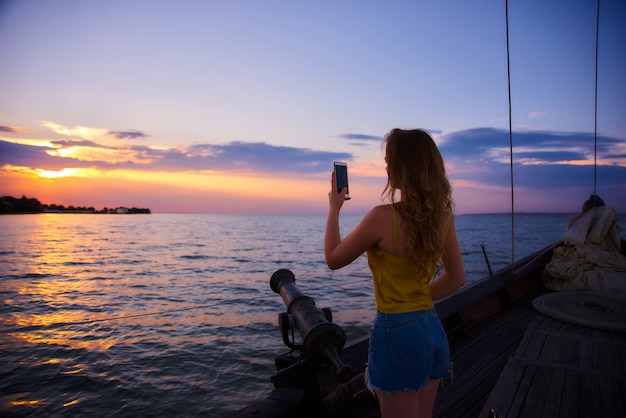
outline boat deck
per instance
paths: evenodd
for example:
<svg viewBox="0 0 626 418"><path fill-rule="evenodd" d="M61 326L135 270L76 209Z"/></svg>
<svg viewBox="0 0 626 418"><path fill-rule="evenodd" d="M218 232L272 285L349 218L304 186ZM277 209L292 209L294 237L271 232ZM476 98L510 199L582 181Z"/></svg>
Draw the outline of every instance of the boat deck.
<svg viewBox="0 0 626 418"><path fill-rule="evenodd" d="M487 416L488 408L492 408L500 415L508 417L588 417L592 416L611 417L626 417L626 334L602 331L566 323L540 315L530 326L515 354L508 362L487 403L482 416Z"/></svg>
<svg viewBox="0 0 626 418"><path fill-rule="evenodd" d="M585 417L589 416L626 417L626 334L598 330L566 323L547 317L535 311L530 301L546 290L526 297L469 332L464 340L451 339L452 359L454 366L454 379L439 390L434 417L488 417L491 408L496 415L508 418L523 417Z"/></svg>
<svg viewBox="0 0 626 418"><path fill-rule="evenodd" d="M621 299L607 303L616 297L608 293L595 302L579 304L580 294L575 295L576 303L567 305L570 316L555 315L546 308L547 301L562 300L563 296L543 288L539 274L551 257L552 248L548 247L516 263L515 269L504 269L485 279L472 284L435 305L448 335L455 376L440 386L433 417L507 417L626 417L626 303ZM355 375L348 383L331 386L325 376L332 376L333 370L310 373L305 367L308 363L289 363L289 367L280 367L274 378L281 383L267 398L236 412L232 417L289 417L348 416L364 418L380 417L376 398L365 388L363 376L367 359L368 335L346 344L340 355L343 362L353 367ZM320 387L331 387L321 402L315 401ZM553 316L549 317L535 309L532 302L538 298L536 305ZM591 317L596 320L591 323L585 321ZM313 385L302 386L302 380ZM566 322L554 319L562 316ZM573 325L578 322L589 326ZM314 402L308 402L307 394Z"/></svg>
<svg viewBox="0 0 626 418"><path fill-rule="evenodd" d="M466 332L464 338L457 338L453 335L449 336L451 348L451 360L454 366L453 380L449 382L445 382L438 394L433 417L479 417L481 412L509 358L514 355L528 326L538 316L530 301L541 293L535 293L516 302L509 308L487 319L474 328Z"/></svg>

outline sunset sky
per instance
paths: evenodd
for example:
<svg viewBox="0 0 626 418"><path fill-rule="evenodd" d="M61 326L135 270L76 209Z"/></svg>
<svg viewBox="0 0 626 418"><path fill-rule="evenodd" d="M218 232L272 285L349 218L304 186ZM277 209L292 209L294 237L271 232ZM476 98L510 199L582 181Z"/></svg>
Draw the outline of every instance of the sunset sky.
<svg viewBox="0 0 626 418"><path fill-rule="evenodd" d="M44 203L101 207L129 206L147 207L156 212L257 213L325 213L333 160L348 161L352 200L345 204L346 212L361 213L378 203L386 180L381 140L391 128L422 128L431 132L442 152L453 187L457 213L510 212L511 202L505 1L275 1L39 0L17 1L0 1L0 196L35 197ZM594 111L596 0L509 0L509 18L515 207L518 212L577 212L594 189ZM601 0L598 59L597 190L607 204L626 211L626 1Z"/></svg>

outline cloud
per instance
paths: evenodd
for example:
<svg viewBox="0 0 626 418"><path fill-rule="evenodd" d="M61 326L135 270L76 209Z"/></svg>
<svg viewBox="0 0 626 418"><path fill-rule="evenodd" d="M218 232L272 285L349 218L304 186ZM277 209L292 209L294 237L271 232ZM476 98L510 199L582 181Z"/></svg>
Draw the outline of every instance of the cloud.
<svg viewBox="0 0 626 418"><path fill-rule="evenodd" d="M556 189L587 187L593 184L594 169L593 165L594 137L591 133L573 132L523 131L525 132L513 132L513 181L516 187L558 190ZM500 186L511 185L509 131L491 128L479 128L445 134L439 147L444 158L454 169L449 171L449 175L452 180L474 181L486 185ZM604 136L597 136L597 154L598 158L597 175L604 187L619 187L626 178L626 162L622 156L626 141L616 138Z"/></svg>
<svg viewBox="0 0 626 418"><path fill-rule="evenodd" d="M47 154L47 151L51 151L55 148L44 146L38 146L18 144L4 141L0 141L0 166L10 165L15 166L20 166L34 168L44 168L50 170L59 170L68 167L67 159ZM77 161L72 164L73 167L84 167L88 166L81 161Z"/></svg>
<svg viewBox="0 0 626 418"><path fill-rule="evenodd" d="M90 140L105 137L109 131L105 129L80 126L68 127L49 121L42 121L42 125L48 128L54 132L61 135L72 138L85 139Z"/></svg>
<svg viewBox="0 0 626 418"><path fill-rule="evenodd" d="M383 138L380 136L361 134L353 133L344 133L346 134L341 134L337 136L344 139L352 140L371 141L382 141Z"/></svg>
<svg viewBox="0 0 626 418"><path fill-rule="evenodd" d="M532 119L537 119L549 116L551 113L552 112L540 111L531 111L529 114L529 118Z"/></svg>
<svg viewBox="0 0 626 418"><path fill-rule="evenodd" d="M109 131L108 134L114 136L118 139L144 139L148 137L149 136L144 133L139 131L132 130L128 131Z"/></svg>
<svg viewBox="0 0 626 418"><path fill-rule="evenodd" d="M546 164L561 163L572 161L582 161L592 162L594 150L594 137L593 133L575 132L523 131L513 132L512 139L514 160L520 157L533 164L542 163ZM510 160L510 139L508 131L492 128L476 128L447 134L442 136L442 142L439 147L443 155L454 158L459 157L481 160L487 159L493 161ZM597 136L597 154L599 159L615 158L623 153L625 141L621 139L605 136Z"/></svg>
<svg viewBox="0 0 626 418"><path fill-rule="evenodd" d="M115 131L106 129L81 126L69 127L45 120L42 125L65 137L46 141L23 139L0 143L0 165L24 166L50 170L72 167L89 167L104 170L123 169L169 171L175 172L194 171L207 171L282 173L293 173L302 174L330 171L334 160L353 160L352 154L343 152L330 152L260 143L233 142L226 144L198 144L168 148L133 145L122 143L118 139L143 139L149 136L138 130Z"/></svg>
<svg viewBox="0 0 626 418"><path fill-rule="evenodd" d="M19 127L9 126L4 126L0 125L0 132L15 133L26 133L28 132Z"/></svg>
<svg viewBox="0 0 626 418"><path fill-rule="evenodd" d="M332 152L281 146L275 146L265 143L254 143L234 142L220 145L208 144L197 144L186 147L162 149L157 149L146 146L113 147L86 140L63 140L51 141L51 146L36 146L0 141L0 165L24 166L49 170L76 167L89 167L103 170L124 169L169 171L174 172L213 170L220 171L305 174L330 171L334 160L352 160L352 155L348 153Z"/></svg>
<svg viewBox="0 0 626 418"><path fill-rule="evenodd" d="M102 128L97 128L81 126L76 126L70 127L58 124L54 122L46 121L42 121L42 125L56 133L64 136L76 139L96 140L103 142L112 143L111 138L112 137L118 140L123 139L145 139L149 135L137 130L115 131Z"/></svg>
<svg viewBox="0 0 626 418"><path fill-rule="evenodd" d="M0 139L0 166L8 171L23 168L55 176L64 169L89 169L95 172L132 171L141 175L151 176L156 172L222 176L232 174L251 179L264 174L297 180L302 175L330 172L334 160L355 161L353 154L346 152L332 152L285 146L277 146L262 142L233 142L222 144L196 144L165 148L147 145L135 145L113 138L115 131L105 130L105 137L83 138L75 136L49 140ZM595 171L593 161L594 141L593 134L577 132L522 131L513 133L513 182L516 190L524 196L550 196L566 208L577 204L576 200L588 195L594 187L594 170L597 179L598 193L616 201L626 201L626 140L599 135L597 143L597 166ZM511 187L511 174L508 131L491 128L478 128L439 135L437 139L445 161L449 178L470 207L485 197L485 193L497 194ZM343 138L360 141L381 141L379 136L361 134L343 134ZM370 182L355 169L355 181ZM141 131L126 131L135 133L129 137L142 138ZM95 131L85 128L89 136ZM67 133L78 132L72 128Z"/></svg>
<svg viewBox="0 0 626 418"><path fill-rule="evenodd" d="M197 144L180 149L170 149L163 152L159 165L168 165L173 169L181 167L197 170L209 170L242 171L274 173L297 173L301 174L331 171L332 161L341 159L352 160L352 155L348 153L330 152L282 146L276 146L265 143L259 143L232 142L224 145L204 144Z"/></svg>
<svg viewBox="0 0 626 418"><path fill-rule="evenodd" d="M377 135L373 135L354 133L345 133L337 136L340 138L351 140L368 141L374 141L379 142L383 140L384 136ZM441 130L424 130L432 135L436 135L441 134Z"/></svg>
<svg viewBox="0 0 626 418"><path fill-rule="evenodd" d="M541 164L549 160L560 161L586 161L586 154L575 151L549 151L523 150L514 151L514 159L523 164Z"/></svg>

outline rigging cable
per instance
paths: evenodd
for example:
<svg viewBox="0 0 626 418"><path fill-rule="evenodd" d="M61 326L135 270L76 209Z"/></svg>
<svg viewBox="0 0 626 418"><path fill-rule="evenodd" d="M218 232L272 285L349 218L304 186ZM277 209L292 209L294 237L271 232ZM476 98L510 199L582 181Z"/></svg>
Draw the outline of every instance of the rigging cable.
<svg viewBox="0 0 626 418"><path fill-rule="evenodd" d="M510 171L511 193L511 268L513 273L515 273L515 226L514 193L513 150L512 125L512 111L511 88L510 54L509 45L509 13L508 0L506 0L505 3L506 27L506 41L507 63L508 96L509 116L509 137L510 159Z"/></svg>
<svg viewBox="0 0 626 418"><path fill-rule="evenodd" d="M596 5L596 22L595 45L595 84L594 97L595 101L594 108L594 174L593 179L594 183L593 188L593 194L597 196L596 186L597 188L597 125L598 91L598 54L599 32L599 22L600 4L600 0L597 0Z"/></svg>

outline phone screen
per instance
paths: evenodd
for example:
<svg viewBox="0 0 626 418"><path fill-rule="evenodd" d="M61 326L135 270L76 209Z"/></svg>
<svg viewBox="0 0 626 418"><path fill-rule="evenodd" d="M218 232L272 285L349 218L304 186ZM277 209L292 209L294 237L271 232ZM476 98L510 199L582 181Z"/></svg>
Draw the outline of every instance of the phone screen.
<svg viewBox="0 0 626 418"><path fill-rule="evenodd" d="M349 193L347 165L344 163L339 162L335 162L334 167L336 182L338 191L345 187L346 189L346 199L350 199Z"/></svg>

